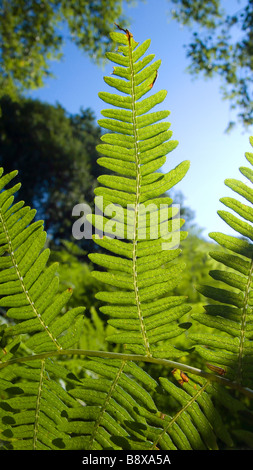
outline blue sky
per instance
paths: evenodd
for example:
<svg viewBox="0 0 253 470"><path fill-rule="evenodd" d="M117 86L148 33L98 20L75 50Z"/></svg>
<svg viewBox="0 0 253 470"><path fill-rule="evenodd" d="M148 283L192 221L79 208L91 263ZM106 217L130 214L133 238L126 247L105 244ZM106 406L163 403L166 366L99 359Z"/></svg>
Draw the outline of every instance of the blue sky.
<svg viewBox="0 0 253 470"><path fill-rule="evenodd" d="M210 231L219 231L229 234L235 234L217 214L217 209L226 209L218 199L224 196L238 197L224 185L225 178L237 178L244 181L238 167L248 165L243 153L252 149L249 143L250 131L246 132L239 126L228 135L224 132L228 122L233 118L228 102L223 101L219 89L220 83L219 79L206 80L193 78L185 71L188 64L184 47L191 37L189 31L170 19L169 12L170 4L169 0L147 0L137 2L135 7L125 7L125 14L132 19L130 29L136 41L141 42L148 38L152 39L148 53L153 53L163 61L153 90L167 89L168 93L166 99L162 104L161 109L171 110L170 120L174 139L179 141L178 147L168 155L163 171L168 171L184 160L191 160L191 166L187 175L176 187L185 196L185 204L195 212L195 223L203 229L203 235L207 237ZM101 118L100 112L106 105L98 98L98 91L110 91L103 79L103 75L110 75L112 71L112 63L107 63L103 69L95 64L73 44L67 40L63 50L64 58L61 62L52 62L52 68L55 78L48 79L44 88L28 93L33 97L52 104L59 102L68 112L77 113L81 107L86 108L90 107L94 112L97 119ZM224 6L233 4L238 5L236 0L224 0Z"/></svg>

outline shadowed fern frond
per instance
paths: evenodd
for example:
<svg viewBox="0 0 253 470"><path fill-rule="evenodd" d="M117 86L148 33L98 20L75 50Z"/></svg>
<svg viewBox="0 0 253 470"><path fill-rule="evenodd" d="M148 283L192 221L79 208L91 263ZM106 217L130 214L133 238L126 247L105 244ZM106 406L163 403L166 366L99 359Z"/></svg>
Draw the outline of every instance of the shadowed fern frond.
<svg viewBox="0 0 253 470"><path fill-rule="evenodd" d="M147 427L145 418L143 414L146 409L153 413L158 411L150 393L157 387L157 382L133 362L125 360L121 361L115 360L98 359L84 361L83 365L88 371L93 373L93 377L76 383L76 387L70 390L70 394L82 403L86 403L85 407L78 403L67 411L68 422L63 425L63 431L72 434L71 441L66 441L66 448L71 450L78 449L94 450L111 449L117 450L130 448L141 449L143 445L143 433ZM144 449L149 447L152 443L145 443Z"/></svg>
<svg viewBox="0 0 253 470"><path fill-rule="evenodd" d="M70 394L88 404L85 408L81 407L67 410L69 423L63 424L63 430L77 435L67 442L70 449L96 449L173 450L214 450L218 448L217 440L221 439L228 447L232 443L231 438L212 400L216 388L205 380L191 375L189 383L180 388L166 378L161 378L160 383L168 403L172 396L178 403L176 410L168 408L162 412L158 409L160 404L156 404L156 391L158 384L138 366L132 362L126 361L114 361L107 362L103 359L102 361L85 361L85 367L99 375L94 379L87 379L71 390ZM176 373L181 377L179 369Z"/></svg>
<svg viewBox="0 0 253 470"><path fill-rule="evenodd" d="M191 374L188 377L179 370L174 370L173 374L180 385L177 384L166 378L160 378L160 383L168 399L168 403L172 399L176 402L176 406L171 409L167 409L155 415L147 412L145 414L146 419L149 426L147 434L152 441L152 445L149 449L194 450L218 450L218 440L223 441L227 446L231 446L232 442L231 438L223 422L220 414L216 408L213 398L215 388L211 383L200 377L196 377ZM187 380L182 380L183 376Z"/></svg>

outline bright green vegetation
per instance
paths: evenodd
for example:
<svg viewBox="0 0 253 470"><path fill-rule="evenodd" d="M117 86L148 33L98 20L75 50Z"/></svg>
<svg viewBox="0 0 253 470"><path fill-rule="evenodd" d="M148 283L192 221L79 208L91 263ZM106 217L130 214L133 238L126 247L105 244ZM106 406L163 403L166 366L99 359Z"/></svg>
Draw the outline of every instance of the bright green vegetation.
<svg viewBox="0 0 253 470"><path fill-rule="evenodd" d="M187 284L190 267L184 254L184 244L192 255L196 240L181 229L184 220L176 217L171 198L164 194L183 178L189 167L189 161L183 162L166 174L160 172L168 153L176 147L167 118L170 112L152 110L166 97L166 90L151 94L160 64L151 53L146 55L151 41L138 44L127 31L110 33L112 40L118 44L117 52L107 52L107 58L114 63L113 75L104 79L114 92L101 92L100 97L111 107L104 110L100 125L109 131L103 135L98 151L102 155L97 162L111 172L100 176L95 193L103 215L89 218L97 229L106 228L106 233L113 236L116 228L123 234L123 238L93 238L102 251L95 250L89 257L97 267L93 272L92 290L97 286L96 300L99 304L101 317L93 305L78 306L79 296L71 305L72 288L64 289L59 282L58 271L67 279L66 265L71 265L77 278L75 258L63 258L63 268L51 260L42 221L33 222L36 211L13 199L20 186L11 183L17 172L5 173L1 169L0 188L0 306L4 318L0 326L0 438L3 449L69 449L96 450L109 449L190 450L227 449L235 447L242 440L250 449L253 436L250 429L252 389L252 239L252 190L247 184L232 180L225 181L231 189L245 198L246 205L232 198L223 198L223 203L238 215L223 210L220 216L239 233L238 238L216 233L210 235L221 247L211 253L212 260L211 281L205 276L206 284L197 290L211 301L203 310L198 296L196 304ZM152 237L154 215L160 223L157 238ZM245 167L240 170L251 183L253 173L251 168ZM246 153L248 164L253 165L253 154ZM152 211L146 218L144 209L152 204ZM169 239L165 236L167 224L172 231ZM159 204L169 204L169 213ZM179 246L172 247L180 234ZM247 425L243 423L242 416L247 416Z"/></svg>

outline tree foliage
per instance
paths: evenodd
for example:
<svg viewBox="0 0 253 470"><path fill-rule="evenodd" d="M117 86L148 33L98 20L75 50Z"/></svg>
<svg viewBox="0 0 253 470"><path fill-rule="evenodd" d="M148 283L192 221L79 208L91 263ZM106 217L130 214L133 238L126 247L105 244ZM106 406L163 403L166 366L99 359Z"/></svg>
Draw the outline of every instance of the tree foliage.
<svg viewBox="0 0 253 470"><path fill-rule="evenodd" d="M253 66L252 56L253 48L253 34L252 30L253 20L253 4L252 0L234 2L231 8L231 2L224 3L219 0L212 0L205 2L198 0L171 0L174 5L173 15L181 24L189 26L193 32L192 41L187 46L187 56L190 60L189 71L195 75L203 74L207 79L218 75L222 80L221 90L223 98L229 100L232 109L238 111L237 120L246 127L253 124L253 80L252 76ZM228 123L228 130L234 126L236 122L232 121Z"/></svg>
<svg viewBox="0 0 253 470"><path fill-rule="evenodd" d="M2 0L0 7L0 96L7 95L16 99L22 91L43 86L44 79L50 75L50 61L62 57L62 47L68 33L71 40L94 60L99 62L110 47L109 32L113 23L118 21L122 25L127 24L123 14L123 0L78 1L68 0L51 0L47 2L38 2L34 0ZM221 91L224 98L230 101L232 109L238 110L238 120L246 126L251 125L253 121L252 100L252 73L253 65L252 58L253 38L252 34L253 12L253 0L238 1L238 7L228 2L225 9L221 0L210 0L206 3L199 0L172 0L168 2L172 8L172 16L182 24L191 28L194 36L187 46L187 56L190 60L189 71L195 75L202 74L209 78L218 75L222 80ZM228 130L235 124L232 120L228 126Z"/></svg>
<svg viewBox="0 0 253 470"><path fill-rule="evenodd" d="M0 102L2 113L0 120L0 163L9 171L17 169L22 183L19 198L24 200L30 205L37 209L37 218L45 219L45 225L54 241L64 238L71 239L72 211L74 205L85 201L90 203L93 199L93 191L97 174L97 167L96 163L97 155L96 148L101 132L94 120L94 115L90 109L81 109L79 114L69 115L61 105L54 106L35 100L23 99L19 102L14 102L7 98L3 98Z"/></svg>
<svg viewBox="0 0 253 470"><path fill-rule="evenodd" d="M50 73L50 61L61 56L61 48L64 42L63 26L67 25L72 40L93 59L100 60L109 44L109 32L112 24L117 20L124 21L122 17L122 0L96 0L92 1L82 0L78 2L71 0L52 0L48 1L26 0L2 0L0 4L0 97L6 94L13 98L17 97L18 91L42 86L44 80Z"/></svg>
<svg viewBox="0 0 253 470"><path fill-rule="evenodd" d="M109 32L114 22L118 22L123 26L129 21L124 18L122 0L78 1L68 0L51 0L47 2L38 2L34 0L2 0L0 7L0 96L7 95L15 99L25 90L43 86L45 78L50 75L50 61L62 57L62 47L68 33L71 40L94 60L99 62L110 47ZM193 33L192 39L187 46L187 56L190 60L189 71L195 75L201 74L209 78L218 75L222 80L221 91L224 98L230 101L231 108L238 110L238 120L246 126L251 125L253 121L252 100L252 74L253 64L252 59L253 37L252 33L253 13L253 0L238 0L238 8L235 2L224 3L220 0L210 0L206 2L199 0L172 0L168 2L172 10L172 16L183 25L189 26ZM231 121L228 126L229 130L235 123ZM129 4L132 0L126 0Z"/></svg>

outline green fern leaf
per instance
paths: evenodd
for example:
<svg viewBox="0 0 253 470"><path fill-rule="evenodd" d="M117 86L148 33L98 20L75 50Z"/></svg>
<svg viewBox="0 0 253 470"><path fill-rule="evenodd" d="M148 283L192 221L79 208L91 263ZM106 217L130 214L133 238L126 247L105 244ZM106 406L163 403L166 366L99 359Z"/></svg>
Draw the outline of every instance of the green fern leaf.
<svg viewBox="0 0 253 470"><path fill-rule="evenodd" d="M83 361L83 366L97 375L92 379L87 378L70 390L70 395L90 405L85 407L76 402L63 415L68 417L68 421L62 422L61 431L68 434L74 434L71 440L65 439L64 443L67 450L76 450L80 449L91 450L114 449L121 450L128 441L138 442L142 434L142 429L146 427L146 420L141 415L141 410L148 409L151 413L157 410L150 393L157 385L153 379L134 363L123 361L110 361L100 359ZM133 444L131 448L138 448Z"/></svg>
<svg viewBox="0 0 253 470"><path fill-rule="evenodd" d="M172 417L170 410L163 406L163 412L151 413L147 410L141 409L142 416L146 418L146 429L143 430L142 444L144 449L155 450L214 450L218 449L217 440L221 439L226 445L231 446L232 442L231 438L222 421L220 415L213 402L214 396L212 385L203 379L194 377L190 374L180 387L166 378L161 378L160 382L165 394L169 394L170 400L172 396L177 405ZM174 370L173 373L177 380L181 381L180 370Z"/></svg>
<svg viewBox="0 0 253 470"><path fill-rule="evenodd" d="M75 400L65 391L58 381L66 378L66 372L63 367L58 366L50 360L35 361L32 365L14 365L12 368L12 382L8 381L1 381L1 393L4 398L1 402L0 425L1 432L0 435L6 449L21 450L45 450L58 449L60 445L54 445L53 442L62 442L69 439L69 435L59 430L66 418L62 414L62 412L75 404Z"/></svg>
<svg viewBox="0 0 253 470"><path fill-rule="evenodd" d="M28 207L23 207L23 203L14 203L13 195L20 186L16 185L9 189L4 188L16 175L16 171L4 176L1 168L0 186L2 191L0 197L0 249L1 253L0 274L0 306L6 308L6 318L12 320L1 326L1 362L9 361L18 352L21 356L24 348L36 354L73 347L77 342L83 326L83 307L64 311L72 292L70 288L58 294L59 282L56 273L58 264L54 263L47 267L50 251L44 248L47 234L43 231L42 222L33 222L35 212ZM0 382L1 390L0 423L1 440L6 449L31 450L41 450L57 448L52 441L61 442L69 436L57 429L63 420L62 411L75 402L59 383L59 377L63 381L69 371L45 359L23 366L14 363L11 374L3 375ZM61 375L56 375L59 369Z"/></svg>
<svg viewBox="0 0 253 470"><path fill-rule="evenodd" d="M171 338L175 338L184 332L177 324L181 317L189 311L189 307L179 308L175 316L172 301L170 311L170 294L181 278L181 272L185 268L175 261L180 252L178 248L167 250L163 248L163 243L170 242L173 237L173 224L176 216L172 207L161 207L162 202L167 205L167 200L160 197L183 178L189 167L188 161L182 163L165 175L157 172L166 161L166 155L178 145L171 138L170 124L162 120L169 115L169 111L153 111L154 107L165 99L167 93L164 89L148 97L144 97L153 87L161 61L152 62L154 55L144 56L150 46L150 39L140 45L127 33L112 33L112 40L121 42L117 52L109 53L106 57L115 63L112 76L105 78L105 82L121 94L104 92L99 93L100 99L117 108L106 109L101 112L104 118L99 120L100 125L109 131L102 138L103 143L96 149L104 156L98 159L99 164L113 171L115 175L103 175L98 178L100 185L95 191L96 197L104 200L100 205L104 216L94 215L87 218L93 225L108 235L101 239L95 238L96 243L114 254L97 254L89 255L92 261L107 269L107 272L93 271L93 277L118 289L117 291L97 293L97 298L110 304L109 309L102 307L101 310L114 316L108 321L118 332L107 337L108 341L126 345L133 352L150 356L159 351L160 345ZM158 299L162 299L167 308L158 310L152 320L154 306ZM178 218L177 231L179 244L186 234L180 231L183 221ZM106 214L107 207L117 212L112 222ZM159 229L156 237L153 218L157 218ZM118 204L123 211L117 211ZM171 353L169 345L167 350Z"/></svg>
<svg viewBox="0 0 253 470"><path fill-rule="evenodd" d="M191 339L198 345L197 350L205 360L219 366L229 379L244 386L252 385L252 376L249 365L250 359L253 352L252 343L252 273L253 269L252 244L253 237L252 218L253 210L251 205L245 204L234 198L226 197L220 201L238 215L235 215L227 211L218 211L221 218L231 227L238 232L239 236L230 236L219 233L210 233L211 237L228 251L224 252L210 252L211 257L223 264L226 269L210 271L210 276L217 282L221 283L225 287L201 286L197 289L205 296L213 300L214 304L205 306L205 313L197 313L192 316L197 321L213 329L213 334L207 334L200 337L199 333L190 335ZM234 179L228 179L224 183L251 204L253 203L253 190L249 185ZM241 171L252 184L252 168L241 167ZM252 164L253 154L246 153L247 160ZM205 348L199 346L204 344Z"/></svg>
<svg viewBox="0 0 253 470"><path fill-rule="evenodd" d="M62 315L60 321L57 318L61 313L71 295L71 289L67 289L64 293L58 294L58 280L56 276L57 264L46 267L50 253L48 249L44 249L46 234L43 230L42 222L33 222L35 211L18 203L13 205L13 199L8 196L14 192L13 188L4 190L5 186L16 176L16 171L1 177L0 185L2 189L0 205L0 248L3 262L0 273L0 306L7 308L7 317L14 320L16 324L9 326L5 332L5 337L14 337L18 335L27 335L32 333L32 337L23 337L23 340L30 349L37 353L53 349L62 349L61 341L65 338L63 334L73 321L76 326L76 332L80 329L78 317L83 313L84 308L73 310ZM61 340L57 339L61 336Z"/></svg>

